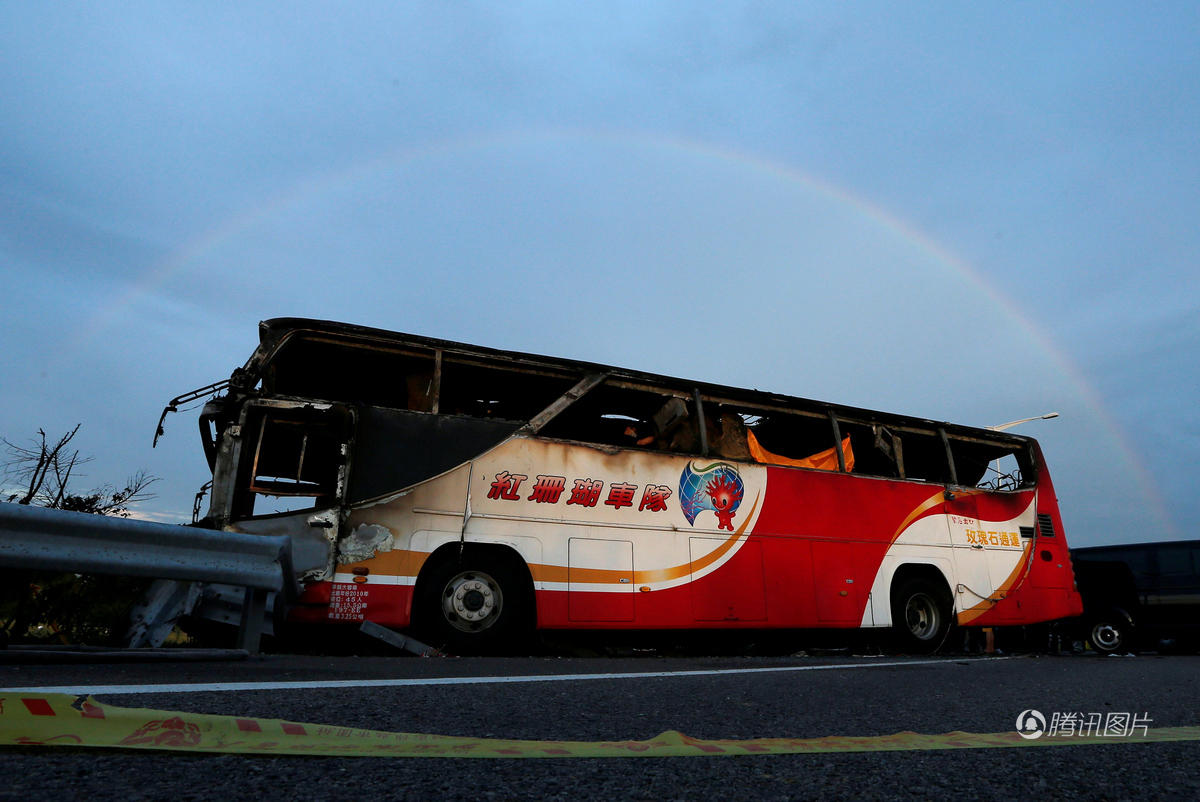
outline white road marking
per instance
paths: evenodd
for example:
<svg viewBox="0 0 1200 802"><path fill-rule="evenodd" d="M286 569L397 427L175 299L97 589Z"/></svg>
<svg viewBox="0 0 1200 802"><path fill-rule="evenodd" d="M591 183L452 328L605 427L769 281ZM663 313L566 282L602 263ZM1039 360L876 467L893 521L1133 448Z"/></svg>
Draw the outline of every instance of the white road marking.
<svg viewBox="0 0 1200 802"><path fill-rule="evenodd" d="M959 664L962 660L939 659L840 664L701 670L576 674L471 677L440 677L393 679L338 680L267 682L226 682L146 685L76 685L0 688L0 693L56 693L90 695L294 690L486 684L691 677L848 669ZM988 661L1010 658L994 657Z"/></svg>

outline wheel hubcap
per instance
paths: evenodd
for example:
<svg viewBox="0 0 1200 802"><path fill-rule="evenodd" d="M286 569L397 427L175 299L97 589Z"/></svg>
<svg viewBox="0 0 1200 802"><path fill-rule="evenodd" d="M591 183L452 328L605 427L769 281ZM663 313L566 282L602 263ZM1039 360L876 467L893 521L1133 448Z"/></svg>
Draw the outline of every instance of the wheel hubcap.
<svg viewBox="0 0 1200 802"><path fill-rule="evenodd" d="M919 640L929 640L936 636L940 626L940 613L935 601L928 594L919 593L910 597L906 605L905 612L907 626L912 635Z"/></svg>
<svg viewBox="0 0 1200 802"><path fill-rule="evenodd" d="M1121 641L1121 636L1117 628L1110 624L1098 624L1093 627L1092 634L1093 643L1100 648L1108 650L1117 648Z"/></svg>
<svg viewBox="0 0 1200 802"><path fill-rule="evenodd" d="M443 593L442 608L446 621L459 630L466 632L478 632L492 626L499 617L503 604L503 595L499 584L491 577L483 572L467 571L454 576L446 585Z"/></svg>

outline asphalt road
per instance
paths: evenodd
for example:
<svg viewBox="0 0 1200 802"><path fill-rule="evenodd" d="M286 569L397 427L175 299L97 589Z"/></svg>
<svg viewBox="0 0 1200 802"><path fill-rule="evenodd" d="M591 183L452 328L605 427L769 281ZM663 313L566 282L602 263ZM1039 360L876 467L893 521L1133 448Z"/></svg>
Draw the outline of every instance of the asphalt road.
<svg viewBox="0 0 1200 802"><path fill-rule="evenodd" d="M866 736L909 730L925 733L1011 731L1021 711L1145 714L1154 728L1200 724L1200 656L1097 657L1093 655L966 658L859 657L848 655L817 657L562 658L264 657L239 662L69 665L0 665L0 688L67 686L78 692L118 684L148 689L168 683L256 682L541 676L557 678L533 682L138 693L105 690L98 698L115 705L270 718L391 731L542 740L620 740L649 738L671 728L699 738ZM0 799L243 799L247 798L464 799L792 799L817 798L887 799L1052 797L1177 799L1200 798L1200 743L1196 743L1114 743L1038 748L715 757L500 760L476 759L209 756L42 747L0 750ZM665 676L570 679L560 675L677 672L714 672ZM733 669L821 666L819 670L725 673Z"/></svg>

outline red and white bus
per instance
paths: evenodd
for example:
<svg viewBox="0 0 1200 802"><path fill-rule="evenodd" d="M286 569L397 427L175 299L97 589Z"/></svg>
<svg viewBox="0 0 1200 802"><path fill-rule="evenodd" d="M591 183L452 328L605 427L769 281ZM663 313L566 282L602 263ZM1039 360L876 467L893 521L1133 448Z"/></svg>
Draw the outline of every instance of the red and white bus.
<svg viewBox="0 0 1200 802"><path fill-rule="evenodd" d="M199 525L251 533L290 535L304 593L287 615L296 622L376 622L461 653L505 648L533 630L597 630L894 628L910 649L934 649L952 626L1019 625L1073 616L1081 610L1053 485L1038 443L1028 437L563 359L503 351L344 324L301 319L276 319L260 324L260 346L205 407L199 422L213 477L209 510Z"/></svg>

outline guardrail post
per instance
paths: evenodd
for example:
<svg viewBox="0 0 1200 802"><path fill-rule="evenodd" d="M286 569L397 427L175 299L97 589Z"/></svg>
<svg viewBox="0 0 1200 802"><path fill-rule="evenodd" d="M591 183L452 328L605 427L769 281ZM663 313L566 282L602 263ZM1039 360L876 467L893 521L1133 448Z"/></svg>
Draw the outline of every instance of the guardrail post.
<svg viewBox="0 0 1200 802"><path fill-rule="evenodd" d="M237 648L243 649L252 654L256 654L259 649L268 593L266 590L246 587L238 635Z"/></svg>

